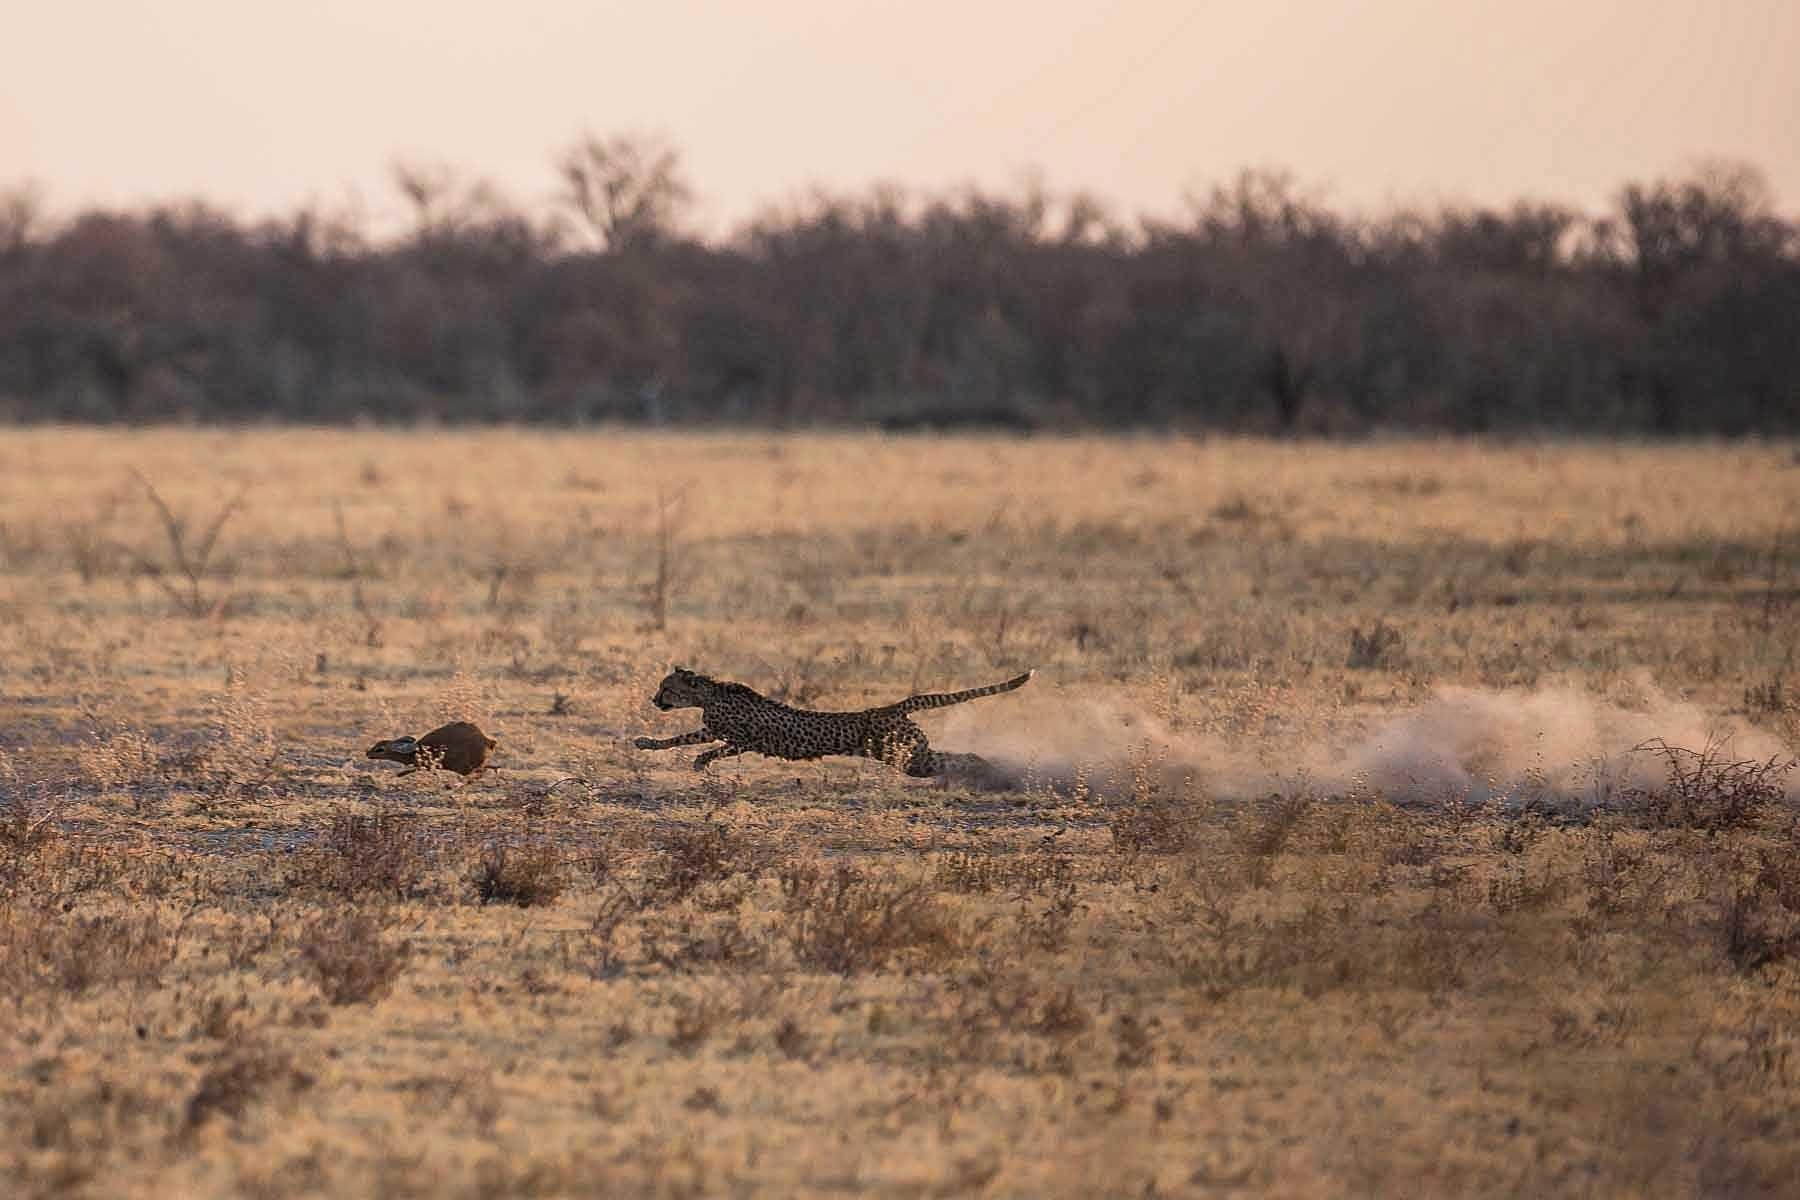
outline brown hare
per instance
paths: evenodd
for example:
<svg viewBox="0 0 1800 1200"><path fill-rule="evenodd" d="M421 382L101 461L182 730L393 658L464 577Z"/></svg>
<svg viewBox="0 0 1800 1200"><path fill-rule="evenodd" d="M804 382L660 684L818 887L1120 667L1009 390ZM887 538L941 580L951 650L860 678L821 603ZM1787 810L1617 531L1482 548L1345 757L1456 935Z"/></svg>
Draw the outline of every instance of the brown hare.
<svg viewBox="0 0 1800 1200"><path fill-rule="evenodd" d="M398 762L408 767L398 775L403 776L422 769L442 769L469 777L484 769L489 753L498 744L473 723L460 721L444 725L416 738L410 736L379 741L367 751L367 758Z"/></svg>

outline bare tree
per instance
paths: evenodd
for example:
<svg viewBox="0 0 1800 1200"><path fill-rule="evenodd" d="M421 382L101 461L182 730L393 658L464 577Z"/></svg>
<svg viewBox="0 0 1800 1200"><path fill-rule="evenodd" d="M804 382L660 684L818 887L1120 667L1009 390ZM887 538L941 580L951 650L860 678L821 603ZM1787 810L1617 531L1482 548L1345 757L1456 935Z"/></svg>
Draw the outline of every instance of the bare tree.
<svg viewBox="0 0 1800 1200"><path fill-rule="evenodd" d="M441 164L402 161L393 163L391 170L395 185L412 208L416 232L422 236L439 228L446 217L456 181L451 169Z"/></svg>
<svg viewBox="0 0 1800 1200"><path fill-rule="evenodd" d="M0 255L14 255L25 249L39 232L43 221L44 202L41 188L34 183L28 182L0 190Z"/></svg>
<svg viewBox="0 0 1800 1200"><path fill-rule="evenodd" d="M684 522L688 486L684 486L672 493L660 488L657 497L656 572L647 594L653 630L666 631L669 594L675 585L678 566L680 529Z"/></svg>
<svg viewBox="0 0 1800 1200"><path fill-rule="evenodd" d="M412 209L416 236L422 239L461 234L480 227L496 228L508 224L524 224L523 220L512 213L506 200L493 183L482 179L469 179L445 164L400 161L392 164L391 171L395 185Z"/></svg>
<svg viewBox="0 0 1800 1200"><path fill-rule="evenodd" d="M622 134L604 138L588 133L558 158L557 166L565 186L564 201L581 217L600 246L613 252L635 245L653 244L669 235L692 200L692 192L680 169L679 153L662 138L645 135Z"/></svg>
<svg viewBox="0 0 1800 1200"><path fill-rule="evenodd" d="M195 542L188 537L191 530L187 518L174 512L145 475L133 469L133 474L161 521L169 547L168 566L129 547L123 547L142 573L152 579L184 613L194 617L219 617L230 597L226 592L211 597L205 590L205 583L219 537L227 523L243 506L247 488L241 485L221 506ZM185 587L170 581L171 574L179 574Z"/></svg>

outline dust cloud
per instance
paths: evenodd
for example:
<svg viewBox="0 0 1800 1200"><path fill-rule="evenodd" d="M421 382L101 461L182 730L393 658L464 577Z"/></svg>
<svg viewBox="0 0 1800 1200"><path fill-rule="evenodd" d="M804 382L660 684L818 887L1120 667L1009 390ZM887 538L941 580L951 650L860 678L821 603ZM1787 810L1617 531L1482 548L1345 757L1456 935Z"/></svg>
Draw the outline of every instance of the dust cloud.
<svg viewBox="0 0 1800 1200"><path fill-rule="evenodd" d="M1715 751L1728 759L1789 760L1793 755L1777 737L1733 719L1713 716L1640 680L1631 704L1615 703L1569 685L1510 691L1445 686L1414 708L1374 719L1328 744L1279 736L1227 737L1177 730L1121 699L1045 689L1011 703L976 702L950 711L931 734L934 748L979 753L1013 786L1041 787L1066 795L1081 786L1114 800L1150 784L1166 795L1195 794L1231 801L1304 786L1325 794L1372 790L1401 805L1463 802L1541 803L1571 810L1601 804L1621 789L1658 786L1667 778L1668 765L1659 746ZM1786 776L1788 799L1800 802L1800 770Z"/></svg>

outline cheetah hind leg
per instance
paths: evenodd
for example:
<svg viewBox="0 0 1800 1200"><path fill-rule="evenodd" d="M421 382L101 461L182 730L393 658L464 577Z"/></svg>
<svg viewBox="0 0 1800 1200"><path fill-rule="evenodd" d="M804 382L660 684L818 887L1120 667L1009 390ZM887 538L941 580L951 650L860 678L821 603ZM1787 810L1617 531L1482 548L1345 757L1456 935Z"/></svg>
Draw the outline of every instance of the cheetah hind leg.
<svg viewBox="0 0 1800 1200"><path fill-rule="evenodd" d="M933 750L924 738L920 737L912 746L905 762L905 771L909 776L923 778L935 777L953 774L972 774L992 770L991 765L978 755L970 753L954 753Z"/></svg>
<svg viewBox="0 0 1800 1200"><path fill-rule="evenodd" d="M936 777L947 785L953 782L976 791L1008 791L1017 787L1019 781L1015 773L973 753L931 752L929 774Z"/></svg>

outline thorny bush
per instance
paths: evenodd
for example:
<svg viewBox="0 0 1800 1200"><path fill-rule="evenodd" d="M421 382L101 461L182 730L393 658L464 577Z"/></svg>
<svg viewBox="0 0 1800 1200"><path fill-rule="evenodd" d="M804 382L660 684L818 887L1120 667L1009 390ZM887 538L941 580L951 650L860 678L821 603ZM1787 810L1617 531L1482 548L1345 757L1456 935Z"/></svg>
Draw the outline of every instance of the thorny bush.
<svg viewBox="0 0 1800 1200"><path fill-rule="evenodd" d="M794 863L781 871L786 932L796 958L802 965L845 975L880 969L906 954L927 959L942 958L956 949L957 933L951 919L922 883L867 876L846 863L826 870L815 865Z"/></svg>
<svg viewBox="0 0 1800 1200"><path fill-rule="evenodd" d="M1724 742L1714 737L1699 751L1671 745L1659 738L1637 747L1664 760L1667 781L1660 789L1633 788L1620 795L1621 806L1651 828L1688 828L1710 833L1748 828L1757 824L1783 800L1785 779L1800 763L1800 759L1771 757L1765 760L1739 760L1728 756Z"/></svg>
<svg viewBox="0 0 1800 1200"><path fill-rule="evenodd" d="M350 910L322 915L303 930L299 939L299 951L307 969L327 1001L335 1006L378 1001L389 993L411 954L411 944L404 940L396 942L384 939L380 922L370 913Z"/></svg>

